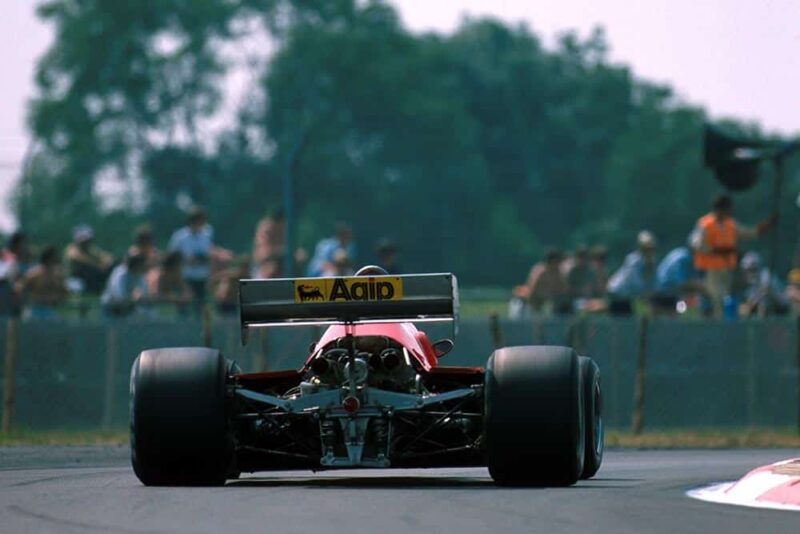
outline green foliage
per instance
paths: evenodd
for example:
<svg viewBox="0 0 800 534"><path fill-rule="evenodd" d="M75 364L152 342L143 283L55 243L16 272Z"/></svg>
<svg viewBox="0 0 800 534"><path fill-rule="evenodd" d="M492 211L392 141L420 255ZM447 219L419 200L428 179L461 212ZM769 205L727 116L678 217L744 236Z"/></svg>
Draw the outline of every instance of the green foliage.
<svg viewBox="0 0 800 534"><path fill-rule="evenodd" d="M40 61L37 74L38 94L31 105L30 124L40 148L17 194L17 214L37 241L65 241L69 228L80 220L103 224L100 235L112 249L123 250L133 221L149 219L163 241L183 220L180 197L206 205L222 245L247 251L257 218L281 203L282 178L289 168L295 181L298 243L310 249L340 219L353 223L363 262L373 260L372 244L385 235L398 242L406 270L453 270L469 283L509 284L521 279L546 246L570 247L580 243L606 243L617 259L631 247L636 231L647 227L659 237L663 250L682 243L717 188L700 157L703 110L684 103L667 88L636 79L626 67L608 61L608 44L600 29L584 40L569 32L548 50L526 26L509 26L495 20L467 20L452 35L414 35L403 28L394 9L382 1L232 0L224 2L141 0L118 3L95 0L48 0L40 5L39 14L56 26L56 42ZM247 91L258 97L239 110L234 121L215 139L202 138L197 125L218 111L226 65L221 44L238 39L242 21L261 20L275 46L265 71ZM97 184L105 175L144 193L111 213L98 199ZM749 223L765 216L769 184L763 179L754 193L743 196L738 214ZM781 228L784 241L796 237L793 220ZM731 121L731 127L758 134L756 127ZM791 182L784 188L795 196L799 184ZM792 214L790 195L786 195L784 211Z"/></svg>

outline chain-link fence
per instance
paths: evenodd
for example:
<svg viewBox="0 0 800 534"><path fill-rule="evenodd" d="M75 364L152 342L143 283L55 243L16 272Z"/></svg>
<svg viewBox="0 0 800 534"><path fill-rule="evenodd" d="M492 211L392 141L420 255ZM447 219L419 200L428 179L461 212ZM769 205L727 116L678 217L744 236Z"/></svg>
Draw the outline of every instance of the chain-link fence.
<svg viewBox="0 0 800 534"><path fill-rule="evenodd" d="M682 428L718 426L790 427L798 422L798 350L797 323L790 319L730 323L710 321L697 322L657 319L647 323L643 417L646 428ZM129 370L138 353L147 348L201 345L204 339L201 319L169 322L129 321L107 322L23 322L18 324L14 425L29 428L119 428L127 424ZM637 360L642 323L634 319L597 318L553 319L519 322L495 320L474 318L461 321L455 350L441 361L445 365L484 365L495 345L550 344L575 346L579 352L593 356L601 367L606 422L610 427L627 428L631 423ZM242 348L238 321L216 321L211 328L211 343L247 371L300 367L308 351L308 346L323 331L319 328L301 327L251 331L250 344ZM450 328L440 325L422 325L432 338L451 337ZM7 347L8 329L0 324L0 347Z"/></svg>

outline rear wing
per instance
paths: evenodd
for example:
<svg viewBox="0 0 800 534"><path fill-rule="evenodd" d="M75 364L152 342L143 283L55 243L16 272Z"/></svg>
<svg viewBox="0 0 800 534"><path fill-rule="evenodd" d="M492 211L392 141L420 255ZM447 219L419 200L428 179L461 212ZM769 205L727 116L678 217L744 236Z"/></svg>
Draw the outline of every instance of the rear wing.
<svg viewBox="0 0 800 534"><path fill-rule="evenodd" d="M455 331L458 313L458 293L456 277L450 273L390 276L372 276L286 279L244 279L239 281L239 296L242 343L247 344L248 328L256 327L322 325L331 324L357 324L408 321L419 322L452 321Z"/></svg>

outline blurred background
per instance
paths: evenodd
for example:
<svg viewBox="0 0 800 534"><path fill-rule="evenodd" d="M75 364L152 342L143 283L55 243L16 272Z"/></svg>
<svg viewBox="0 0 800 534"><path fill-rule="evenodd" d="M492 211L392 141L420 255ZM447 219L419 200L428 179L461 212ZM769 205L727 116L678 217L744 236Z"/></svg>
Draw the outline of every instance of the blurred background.
<svg viewBox="0 0 800 534"><path fill-rule="evenodd" d="M148 221L161 245L184 220L188 204L205 206L218 243L238 252L249 252L256 223L269 211L283 205L283 175L292 173L297 245L311 250L339 219L352 224L359 247L357 263L373 261L375 244L384 237L396 242L406 271L453 270L469 285L506 285L520 281L546 248L601 243L608 247L611 263L620 262L642 227L654 232L663 251L682 243L718 188L700 160L702 123L712 117L746 134L792 137L799 129L800 60L797 4L788 0L756 3L661 1L633 7L627 2L471 2L257 1L193 2L163 0L116 3L67 0L11 3L3 19L2 152L3 228L23 228L35 243L67 244L74 225L91 224L104 248L121 258L137 224ZM788 269L796 239L797 172L789 172L781 235L786 244L782 270ZM755 222L768 211L769 181L737 199L740 219Z"/></svg>

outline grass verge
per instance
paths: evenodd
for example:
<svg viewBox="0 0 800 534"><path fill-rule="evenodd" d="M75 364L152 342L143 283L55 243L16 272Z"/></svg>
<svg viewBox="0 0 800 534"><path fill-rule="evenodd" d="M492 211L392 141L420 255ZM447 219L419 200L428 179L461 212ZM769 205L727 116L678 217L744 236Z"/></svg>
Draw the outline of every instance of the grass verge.
<svg viewBox="0 0 800 534"><path fill-rule="evenodd" d="M0 446L49 445L127 445L129 441L128 431L120 429L110 430L37 430L20 429L5 433L0 432Z"/></svg>
<svg viewBox="0 0 800 534"><path fill-rule="evenodd" d="M685 430L651 431L636 436L628 432L614 431L606 432L606 447L649 449L701 448L800 448L800 436L797 431L790 429L705 429L703 430ZM30 430L23 429L0 434L0 446L47 445L127 445L129 440L128 431L123 429L100 431L83 430L79 431L67 430Z"/></svg>
<svg viewBox="0 0 800 534"><path fill-rule="evenodd" d="M700 448L800 448L800 434L794 429L727 429L720 429L649 431L637 436L627 432L609 431L606 436L606 447L651 449Z"/></svg>

